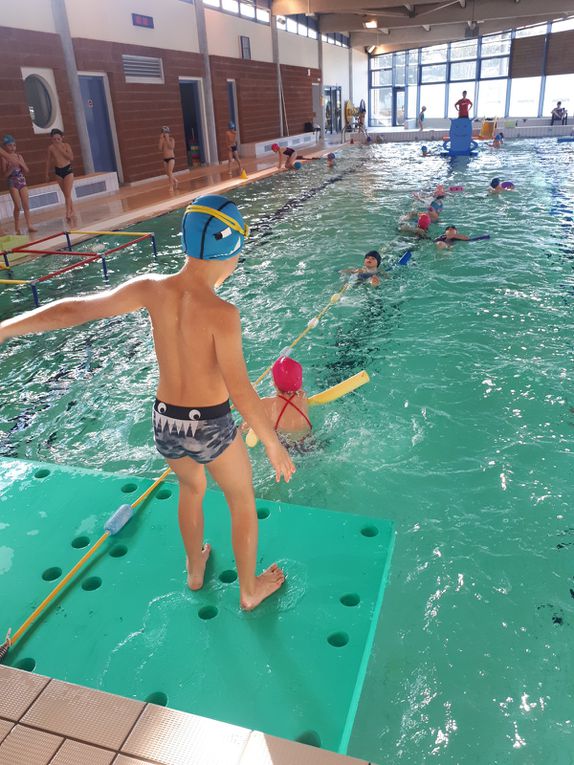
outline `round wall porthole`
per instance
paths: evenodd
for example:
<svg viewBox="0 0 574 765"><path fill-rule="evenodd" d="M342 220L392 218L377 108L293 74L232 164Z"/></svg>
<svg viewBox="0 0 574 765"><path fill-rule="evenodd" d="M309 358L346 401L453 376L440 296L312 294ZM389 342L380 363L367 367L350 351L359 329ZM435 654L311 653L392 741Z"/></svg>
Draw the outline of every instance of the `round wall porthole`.
<svg viewBox="0 0 574 765"><path fill-rule="evenodd" d="M43 78L36 74L30 74L24 81L25 92L31 119L34 124L40 128L47 128L52 124L54 112L53 100L50 88L48 84Z"/></svg>

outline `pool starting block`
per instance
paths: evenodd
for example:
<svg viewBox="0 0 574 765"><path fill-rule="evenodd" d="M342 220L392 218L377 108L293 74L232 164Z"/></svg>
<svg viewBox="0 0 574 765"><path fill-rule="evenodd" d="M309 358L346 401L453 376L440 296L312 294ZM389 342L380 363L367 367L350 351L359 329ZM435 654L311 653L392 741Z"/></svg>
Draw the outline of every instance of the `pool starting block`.
<svg viewBox="0 0 574 765"><path fill-rule="evenodd" d="M162 483L137 511L133 519L116 535L106 540L75 578L6 655L3 663L82 685L170 707L345 753L359 702L389 572L394 536L393 523L376 518L258 499L259 571L276 561L288 575L283 588L250 614L239 610L239 589L230 538L230 515L222 493L209 491L204 502L206 539L213 545L203 590L192 592L186 587L185 556L177 524L177 483ZM0 632L17 628L102 533L105 521L119 504L132 501L152 483L149 479L5 458L0 460Z"/></svg>

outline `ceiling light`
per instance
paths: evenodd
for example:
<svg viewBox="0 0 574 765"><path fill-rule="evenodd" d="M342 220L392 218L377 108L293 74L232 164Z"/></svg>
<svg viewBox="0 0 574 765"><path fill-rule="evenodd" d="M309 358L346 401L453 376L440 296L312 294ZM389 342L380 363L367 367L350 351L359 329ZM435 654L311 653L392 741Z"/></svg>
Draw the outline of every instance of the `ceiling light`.
<svg viewBox="0 0 574 765"><path fill-rule="evenodd" d="M378 23L376 19L372 19L370 20L364 21L363 24L364 28L371 29L376 29L378 24Z"/></svg>
<svg viewBox="0 0 574 765"><path fill-rule="evenodd" d="M376 46L374 45L370 45L372 46L367 47L367 54L372 54L376 48Z"/></svg>

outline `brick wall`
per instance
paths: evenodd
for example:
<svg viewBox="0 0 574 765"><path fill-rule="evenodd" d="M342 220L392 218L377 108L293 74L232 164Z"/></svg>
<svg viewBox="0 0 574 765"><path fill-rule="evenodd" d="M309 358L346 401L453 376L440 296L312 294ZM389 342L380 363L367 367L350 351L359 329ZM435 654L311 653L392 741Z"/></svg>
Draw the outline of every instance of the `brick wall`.
<svg viewBox="0 0 574 765"><path fill-rule="evenodd" d="M320 82L320 70L285 65L281 65L281 71L289 133L296 134L304 132L304 123L313 121L313 111L312 84Z"/></svg>
<svg viewBox="0 0 574 765"><path fill-rule="evenodd" d="M31 172L28 176L28 183L32 185L44 182L46 157L50 139L47 134L34 134L33 128L27 105L22 76L20 67L39 67L53 69L66 138L73 150L75 158L74 167L76 174L83 174L83 168L63 53L58 35L10 28L0 27L0 135L10 133L16 138L18 150L23 156Z"/></svg>
<svg viewBox="0 0 574 765"><path fill-rule="evenodd" d="M132 182L159 175L164 171L161 157L157 147L161 125L170 125L175 140L176 171L184 169L188 166L187 162L178 77L203 77L203 60L199 54L84 39L73 39L78 71L105 72L108 76L125 183ZM162 59L165 81L164 85L126 83L123 71L122 54L158 57Z"/></svg>
<svg viewBox="0 0 574 765"><path fill-rule="evenodd" d="M272 63L213 56L210 59L219 160L227 159L225 135L230 117L227 90L227 79L234 79L236 83L239 128L242 142L249 143L259 141L278 136L280 131L276 65Z"/></svg>

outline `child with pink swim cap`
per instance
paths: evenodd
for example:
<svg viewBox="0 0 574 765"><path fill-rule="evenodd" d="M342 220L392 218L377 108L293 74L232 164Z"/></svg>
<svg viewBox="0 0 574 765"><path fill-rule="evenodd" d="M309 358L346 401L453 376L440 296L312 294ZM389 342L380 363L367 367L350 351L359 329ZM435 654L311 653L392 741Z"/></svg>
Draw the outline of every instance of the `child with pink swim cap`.
<svg viewBox="0 0 574 765"><path fill-rule="evenodd" d="M303 370L301 364L286 356L281 356L274 363L272 369L272 376L277 395L261 399L267 414L281 440L287 445L302 441L312 431L312 425L308 416L308 401L306 393L302 388L303 384Z"/></svg>
<svg viewBox="0 0 574 765"><path fill-rule="evenodd" d="M271 147L272 151L278 155L278 169L282 168L283 154L286 158L285 163L285 169L293 169L293 165L297 157L295 150L287 146L282 152L280 147L278 143L274 143Z"/></svg>

